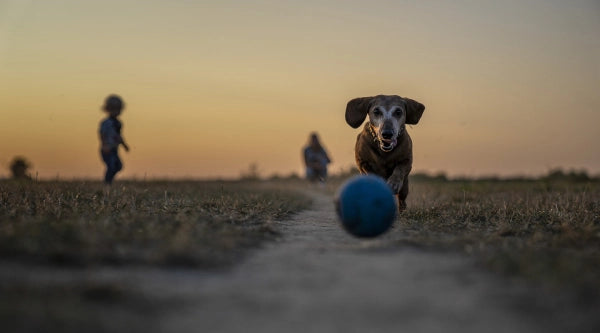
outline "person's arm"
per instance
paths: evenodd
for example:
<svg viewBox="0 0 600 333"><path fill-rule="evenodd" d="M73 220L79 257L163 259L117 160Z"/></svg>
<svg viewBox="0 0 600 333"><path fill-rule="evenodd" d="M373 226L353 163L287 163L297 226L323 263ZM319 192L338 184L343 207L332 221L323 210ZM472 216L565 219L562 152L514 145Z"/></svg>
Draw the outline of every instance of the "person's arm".
<svg viewBox="0 0 600 333"><path fill-rule="evenodd" d="M331 163L331 160L328 155L326 151L323 148L323 153L327 164Z"/></svg>
<svg viewBox="0 0 600 333"><path fill-rule="evenodd" d="M126 143L121 135L117 136L119 137L119 142L122 146L123 144L124 149L128 152L129 151L129 147Z"/></svg>

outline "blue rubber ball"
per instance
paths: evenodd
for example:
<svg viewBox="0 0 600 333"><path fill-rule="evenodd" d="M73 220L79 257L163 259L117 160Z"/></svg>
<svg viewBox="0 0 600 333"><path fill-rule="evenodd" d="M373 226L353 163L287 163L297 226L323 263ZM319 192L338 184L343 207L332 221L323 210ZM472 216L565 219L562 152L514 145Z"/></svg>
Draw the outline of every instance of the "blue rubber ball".
<svg viewBox="0 0 600 333"><path fill-rule="evenodd" d="M390 188L382 178L372 175L360 175L352 178L344 183L337 192L335 199L336 211L345 229L354 236L367 238L371 237L375 237L385 232L390 228L396 217L397 209L395 196Z"/></svg>

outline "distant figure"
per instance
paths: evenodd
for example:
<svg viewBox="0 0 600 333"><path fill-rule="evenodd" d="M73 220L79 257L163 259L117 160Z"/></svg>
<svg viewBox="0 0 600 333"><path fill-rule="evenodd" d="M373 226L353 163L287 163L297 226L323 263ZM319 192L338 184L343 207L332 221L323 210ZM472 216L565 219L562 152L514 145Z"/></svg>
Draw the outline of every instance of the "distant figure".
<svg viewBox="0 0 600 333"><path fill-rule="evenodd" d="M121 134L122 125L118 118L124 108L124 102L118 95L111 95L106 98L104 106L102 108L109 116L101 122L99 131L101 143L101 155L103 160L106 165L106 172L104 180L106 185L111 185L115 176L122 168L122 163L118 155L118 146L122 144L126 151L130 151Z"/></svg>
<svg viewBox="0 0 600 333"><path fill-rule="evenodd" d="M308 145L304 149L304 160L306 168L306 176L309 181L314 182L318 181L324 183L327 178L327 166L331 161L319 140L317 133L313 132L310 136Z"/></svg>
<svg viewBox="0 0 600 333"><path fill-rule="evenodd" d="M11 161L10 168L11 172L14 179L31 179L31 177L27 171L31 166L31 164L23 157L15 157L12 162Z"/></svg>

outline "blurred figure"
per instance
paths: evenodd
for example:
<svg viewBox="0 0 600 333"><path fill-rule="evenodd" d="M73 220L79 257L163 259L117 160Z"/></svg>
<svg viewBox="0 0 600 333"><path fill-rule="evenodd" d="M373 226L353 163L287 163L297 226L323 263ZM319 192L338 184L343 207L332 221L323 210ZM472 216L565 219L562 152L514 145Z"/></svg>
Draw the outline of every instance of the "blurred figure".
<svg viewBox="0 0 600 333"><path fill-rule="evenodd" d="M104 106L102 108L109 116L101 122L99 131L101 143L101 155L103 160L106 165L106 172L104 181L107 186L111 184L116 174L121 170L123 166L118 154L118 146L122 144L125 150L129 152L129 147L125 142L121 134L122 125L118 118L124 108L124 102L118 95L111 95L106 98Z"/></svg>
<svg viewBox="0 0 600 333"><path fill-rule="evenodd" d="M12 162L11 161L10 168L11 172L14 179L31 179L31 177L27 171L31 166L31 164L23 157L15 157Z"/></svg>
<svg viewBox="0 0 600 333"><path fill-rule="evenodd" d="M310 136L308 145L304 149L304 160L306 168L306 176L309 181L314 182L318 181L323 184L327 178L327 166L331 161L328 155L319 140L317 133L313 132Z"/></svg>

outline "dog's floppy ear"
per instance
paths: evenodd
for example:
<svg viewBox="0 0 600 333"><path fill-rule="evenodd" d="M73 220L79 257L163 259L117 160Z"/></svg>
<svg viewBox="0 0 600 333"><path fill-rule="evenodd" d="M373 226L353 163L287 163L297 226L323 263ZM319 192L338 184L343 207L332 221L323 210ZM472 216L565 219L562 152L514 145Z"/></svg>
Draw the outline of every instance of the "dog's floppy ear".
<svg viewBox="0 0 600 333"><path fill-rule="evenodd" d="M406 102L407 107L406 124L414 125L418 123L425 109L424 105L414 100L407 98L403 98Z"/></svg>
<svg viewBox="0 0 600 333"><path fill-rule="evenodd" d="M347 103L345 115L346 122L353 128L358 128L364 121L368 113L372 97L362 97L353 99Z"/></svg>

